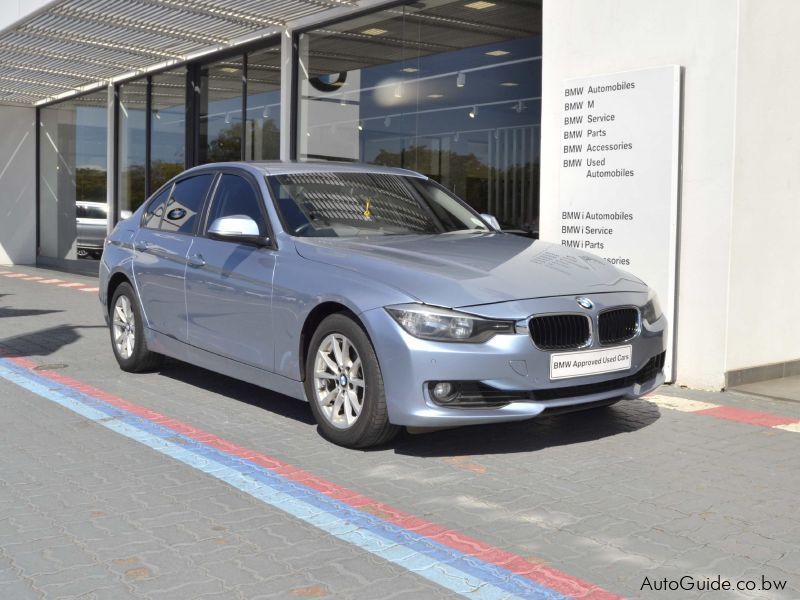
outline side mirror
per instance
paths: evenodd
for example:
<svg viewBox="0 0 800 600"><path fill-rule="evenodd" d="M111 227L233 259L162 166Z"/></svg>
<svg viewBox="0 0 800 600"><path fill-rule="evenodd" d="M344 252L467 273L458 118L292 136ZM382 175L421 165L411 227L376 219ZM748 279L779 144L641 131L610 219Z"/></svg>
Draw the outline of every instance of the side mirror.
<svg viewBox="0 0 800 600"><path fill-rule="evenodd" d="M499 223L496 217L490 214L481 213L480 215L483 219L485 221L493 228L498 231L502 231Z"/></svg>
<svg viewBox="0 0 800 600"><path fill-rule="evenodd" d="M231 215L215 219L208 229L208 235L213 239L242 243L254 244L260 246L266 246L270 244L269 237L261 235L257 224L251 217L244 215Z"/></svg>

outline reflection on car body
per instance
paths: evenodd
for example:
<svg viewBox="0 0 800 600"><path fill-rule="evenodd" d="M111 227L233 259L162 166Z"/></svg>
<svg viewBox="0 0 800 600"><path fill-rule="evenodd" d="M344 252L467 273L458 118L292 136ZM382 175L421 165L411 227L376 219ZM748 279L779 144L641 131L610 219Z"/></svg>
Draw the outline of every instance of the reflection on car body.
<svg viewBox="0 0 800 600"><path fill-rule="evenodd" d="M663 383L666 322L654 293L638 278L589 253L497 231L490 221L430 179L406 170L352 164L263 162L211 164L189 170L165 185L129 219L115 227L101 260L101 299L111 330L112 348L121 367L132 372L155 367L164 354L308 401L324 437L351 448L386 443L402 426L441 427L530 419L547 411L592 408L645 394Z"/></svg>

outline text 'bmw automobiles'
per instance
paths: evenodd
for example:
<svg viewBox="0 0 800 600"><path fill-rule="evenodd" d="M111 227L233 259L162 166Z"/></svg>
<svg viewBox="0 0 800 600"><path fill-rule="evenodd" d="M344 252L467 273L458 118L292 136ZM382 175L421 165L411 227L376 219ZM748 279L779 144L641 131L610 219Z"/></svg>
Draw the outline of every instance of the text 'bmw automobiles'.
<svg viewBox="0 0 800 600"><path fill-rule="evenodd" d="M263 162L213 164L190 169L164 185L128 219L119 223L106 242L101 263L100 297L111 332L112 348L122 370L150 370L166 355L309 402L324 437L348 447L365 447L388 442L402 426L441 427L530 419L546 411L592 408L647 394L663 382L666 322L654 293L642 281L591 254L498 231L491 217L480 215L446 189L422 175L405 170L352 164Z"/></svg>

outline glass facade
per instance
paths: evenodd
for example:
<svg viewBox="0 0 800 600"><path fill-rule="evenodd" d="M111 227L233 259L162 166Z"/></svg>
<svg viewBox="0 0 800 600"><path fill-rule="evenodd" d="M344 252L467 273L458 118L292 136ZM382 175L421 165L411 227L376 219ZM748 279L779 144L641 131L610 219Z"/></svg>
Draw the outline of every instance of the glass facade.
<svg viewBox="0 0 800 600"><path fill-rule="evenodd" d="M541 1L529 0L466 3L449 0L418 0L296 33L294 57L284 56L275 37L236 53L229 52L121 83L117 86L116 163L116 219L124 218L171 177L190 166L213 161L278 159L283 148L297 159L347 160L397 166L420 171L463 198L477 210L496 215L505 228L535 235L538 231L541 68ZM40 256L60 260L97 257L101 249L110 205L106 196L107 92L102 90L39 108L39 220ZM295 90L282 90L281 69L292 60L297 66ZM293 131L281 131L282 112L291 111ZM294 106L282 105L281 98L296 97Z"/></svg>
<svg viewBox="0 0 800 600"><path fill-rule="evenodd" d="M151 81L150 117L151 129L149 178L150 180L149 193L156 191L161 185L186 168L186 91L187 79L185 66L152 76Z"/></svg>
<svg viewBox="0 0 800 600"><path fill-rule="evenodd" d="M541 73L541 3L528 1L478 3L426 0L387 9L302 34L299 40L298 158L349 160L403 167L420 171L455 192L480 212L493 213L505 227L538 232L538 210Z"/></svg>
<svg viewBox="0 0 800 600"><path fill-rule="evenodd" d="M40 109L39 114L39 241L39 255L52 260L99 259L107 229L108 209L106 189L107 163L107 113L108 95L105 89L100 92L82 96Z"/></svg>
<svg viewBox="0 0 800 600"><path fill-rule="evenodd" d="M199 132L199 163L231 161L242 160L243 95L243 79L244 75L243 58L239 57L203 66L200 71Z"/></svg>
<svg viewBox="0 0 800 600"><path fill-rule="evenodd" d="M247 54L247 101L245 131L245 160L264 160L277 159L280 154L280 120L281 116L280 93L280 48L274 47Z"/></svg>
<svg viewBox="0 0 800 600"><path fill-rule="evenodd" d="M137 80L120 85L118 92L119 109L118 114L118 152L119 178L118 191L120 215L123 216L136 209L147 196L147 190L145 184L146 173L147 113L147 104L148 84L147 80Z"/></svg>

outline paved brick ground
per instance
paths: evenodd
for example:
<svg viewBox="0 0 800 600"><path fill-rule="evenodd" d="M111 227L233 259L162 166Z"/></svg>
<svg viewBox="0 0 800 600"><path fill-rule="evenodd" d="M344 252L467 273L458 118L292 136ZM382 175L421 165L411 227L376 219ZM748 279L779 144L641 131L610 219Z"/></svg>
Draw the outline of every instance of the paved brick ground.
<svg viewBox="0 0 800 600"><path fill-rule="evenodd" d="M627 402L606 410L545 418L529 422L404 436L387 449L358 453L334 447L317 436L307 405L171 360L157 373L129 375L116 368L95 293L3 277L0 281L0 347L12 355L23 356L138 404L212 432L235 443L275 457L403 510L632 598L800 598L799 434L663 409L648 401ZM419 576L329 536L205 474L155 452L6 381L0 379L0 598L249 598L264 597L447 598L451 593ZM687 575L741 580L766 578L789 581L784 592L653 592L641 589L645 576L653 581ZM800 405L735 394L709 394L669 388L662 393L800 418ZM13 271L95 285L95 279L15 267Z"/></svg>

